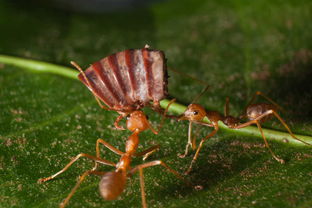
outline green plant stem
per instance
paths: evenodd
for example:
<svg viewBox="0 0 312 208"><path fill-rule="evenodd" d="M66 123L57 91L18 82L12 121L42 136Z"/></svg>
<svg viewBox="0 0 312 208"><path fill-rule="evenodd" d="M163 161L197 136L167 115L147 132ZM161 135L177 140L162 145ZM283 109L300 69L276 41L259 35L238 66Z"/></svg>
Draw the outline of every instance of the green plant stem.
<svg viewBox="0 0 312 208"><path fill-rule="evenodd" d="M78 80L77 79L78 72L71 69L72 68L57 65L44 62L21 58L8 56L4 55L0 55L0 63L7 64L23 68L32 71L32 72L49 73L55 74L74 79ZM280 131L263 128L264 134L268 140L273 140L287 143L287 144L303 146L306 145L301 142L292 138L290 134L286 132L282 132ZM262 137L257 127L251 126L246 127L241 129L233 129L229 128L221 122L219 123L220 131L225 131L230 133L237 134L244 136L251 136L255 137L262 138ZM173 103L170 107L168 111L175 114L180 115L185 111L187 107L178 103ZM295 136L300 139L311 144L312 144L312 137L310 136L300 135L296 134ZM165 99L160 102L161 108L166 108L169 103L169 100ZM207 118L204 122L208 122Z"/></svg>
<svg viewBox="0 0 312 208"><path fill-rule="evenodd" d="M263 128L262 128L265 135L268 140L273 140L290 144L295 145L304 146L305 144L299 141L294 139L289 133L280 131ZM225 131L230 133L237 134L244 136L250 136L257 137L262 139L261 133L260 132L257 127L253 126L249 126L244 128L238 129L232 129L228 127L221 122L219 122L219 127L221 131ZM171 104L168 110L169 112L177 114L181 114L185 111L187 107L178 103L174 103L172 104ZM312 144L312 137L310 136L301 135L295 134L296 137L302 140L311 144ZM170 101L166 99L165 99L160 102L160 104L162 108L166 108ZM208 119L204 119L204 122L209 122Z"/></svg>
<svg viewBox="0 0 312 208"><path fill-rule="evenodd" d="M0 54L0 63L11 65L23 68L33 72L44 73L50 73L55 74L74 79L77 79L78 71L75 71L68 67L52 64L45 62L28 59L21 58L3 55Z"/></svg>

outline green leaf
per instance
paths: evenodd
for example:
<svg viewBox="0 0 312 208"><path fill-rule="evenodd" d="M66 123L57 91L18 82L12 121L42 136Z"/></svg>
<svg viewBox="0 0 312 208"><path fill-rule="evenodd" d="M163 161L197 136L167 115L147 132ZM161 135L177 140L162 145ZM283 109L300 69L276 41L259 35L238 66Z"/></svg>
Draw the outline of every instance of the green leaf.
<svg viewBox="0 0 312 208"><path fill-rule="evenodd" d="M0 53L44 61L38 65L51 69L54 65L44 65L48 62L58 64L50 72L54 73L60 65L69 66L69 61L74 60L84 67L108 54L130 48L139 48L147 44L165 51L169 66L203 80L212 86L199 102L209 109L222 111L226 96L231 97L231 111L233 115L238 115L256 90L261 90L286 109L281 115L294 132L303 135L311 135L312 127L311 112L312 88L310 83L312 60L311 25L306 22L312 17L310 1L282 1L278 2L264 1L225 1L221 2L175 0L156 4L148 8L104 14L81 14L31 5L20 5L0 1ZM122 150L129 132L113 130L113 122L118 114L100 109L89 91L80 82L67 78L75 76L72 72L56 75L48 73L35 73L37 62L27 62L34 65L24 65L29 71L22 71L15 58L14 66L6 65L0 67L0 201L1 207L57 207L75 184L78 176L92 167L93 163L83 158L57 179L38 185L37 180L55 173L65 166L71 158L82 152L94 155L96 138L102 138ZM148 207L312 207L312 184L311 147L269 141L273 151L287 162L282 166L271 157L261 138L236 132L230 132L225 129L205 143L192 172L187 178L195 184L203 185L203 190L195 191L159 167L144 169ZM176 155L183 152L187 139L187 122L167 121L159 136L147 131L140 136L140 151L154 144L161 144L161 149L147 160L161 159L180 172L186 171L194 152L182 160ZM70 202L68 207L141 207L141 202L138 174L128 180L127 188L118 201L103 201L98 192L99 177L90 176L81 186ZM170 95L187 106L203 87L193 80L170 72L169 89ZM274 132L281 133L285 129L276 119L263 125L268 129L275 129L270 137L275 138ZM118 156L103 147L102 158L118 162ZM155 127L159 122L160 116L146 108L148 114ZM206 127L198 127L198 139L208 134L212 130ZM139 158L133 160L133 166L143 163ZM111 167L102 167L102 171L110 171Z"/></svg>

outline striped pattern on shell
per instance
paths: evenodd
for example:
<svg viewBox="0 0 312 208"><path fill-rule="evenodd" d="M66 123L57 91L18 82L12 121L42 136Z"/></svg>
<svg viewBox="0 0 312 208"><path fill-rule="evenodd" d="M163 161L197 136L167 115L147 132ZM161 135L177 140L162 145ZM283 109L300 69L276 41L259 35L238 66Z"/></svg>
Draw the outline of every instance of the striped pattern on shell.
<svg viewBox="0 0 312 208"><path fill-rule="evenodd" d="M93 63L90 67L85 70L85 74L88 79L91 86L90 87L81 72L78 77L94 94L110 108L119 111L130 111L142 108L147 105L152 101L157 102L165 98L167 94L167 73L165 56L163 52L158 50L151 50L147 48L141 49L131 49L116 53L104 58L97 62Z"/></svg>

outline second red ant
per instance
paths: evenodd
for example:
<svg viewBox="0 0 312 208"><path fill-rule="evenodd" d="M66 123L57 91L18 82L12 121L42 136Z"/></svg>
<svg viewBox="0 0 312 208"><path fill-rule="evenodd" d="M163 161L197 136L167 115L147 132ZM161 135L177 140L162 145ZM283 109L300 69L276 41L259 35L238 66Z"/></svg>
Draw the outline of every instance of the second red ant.
<svg viewBox="0 0 312 208"><path fill-rule="evenodd" d="M296 137L285 122L280 116L277 112L282 108L261 92L257 91L245 108L242 115L238 117L234 117L229 114L229 98L227 98L224 110L224 115L216 111L206 111L201 105L197 104L190 104L182 115L178 117L178 120L189 120L188 137L188 142L184 154L180 155L181 158L185 157L188 153L189 147L194 147L195 143L195 139L192 138L191 134L192 128L192 124L195 123L215 128L212 132L203 138L201 140L194 156L189 167L186 172L186 174L190 173L193 165L198 157L201 148L204 142L215 135L219 129L219 121L223 122L227 127L234 129L238 129L246 127L251 125L256 124L260 132L266 146L274 159L283 164L285 161L277 156L272 150L269 145L260 124L275 116L282 124L286 129L292 138L301 142L307 145L312 145ZM265 99L271 103L253 103L257 96L261 96ZM204 118L208 118L209 123L203 122ZM201 96L208 88L207 88L198 96ZM242 119L247 119L247 122L242 122Z"/></svg>

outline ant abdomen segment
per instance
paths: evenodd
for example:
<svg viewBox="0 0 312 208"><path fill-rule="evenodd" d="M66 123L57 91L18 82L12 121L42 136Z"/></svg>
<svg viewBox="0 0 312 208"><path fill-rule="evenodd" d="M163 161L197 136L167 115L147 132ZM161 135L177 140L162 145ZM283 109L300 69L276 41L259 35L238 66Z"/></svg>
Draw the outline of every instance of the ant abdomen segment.
<svg viewBox="0 0 312 208"><path fill-rule="evenodd" d="M106 200L115 200L123 191L125 187L126 183L126 179L127 177L125 172L121 171L110 171L112 172L108 172L103 175L99 184L99 190L102 197Z"/></svg>

